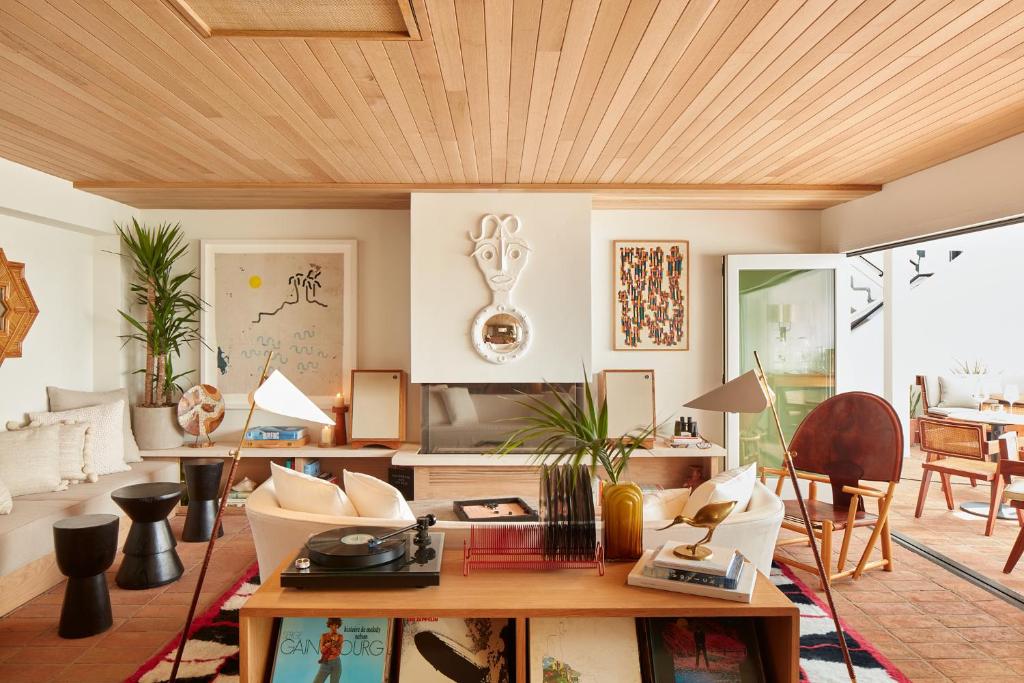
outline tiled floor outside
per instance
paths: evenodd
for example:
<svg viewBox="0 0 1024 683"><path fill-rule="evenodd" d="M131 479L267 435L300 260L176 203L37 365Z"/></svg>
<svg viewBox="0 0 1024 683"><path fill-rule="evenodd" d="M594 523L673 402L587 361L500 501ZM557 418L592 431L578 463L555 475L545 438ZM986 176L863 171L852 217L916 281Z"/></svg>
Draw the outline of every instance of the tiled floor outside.
<svg viewBox="0 0 1024 683"><path fill-rule="evenodd" d="M872 571L857 581L842 580L834 584L837 604L843 618L915 681L999 681L1024 680L1024 613L895 544L896 572ZM63 586L57 586L0 621L0 680L5 683L58 681L62 683L114 682L123 680L176 635L186 612L206 544L179 544L178 548L187 572L180 582L149 591L127 591L111 588L115 626L108 632L88 639L65 641L55 634ZM984 520L947 510L937 483L933 483L925 514L919 521L913 517L920 476L919 455L906 463L893 514L894 528L1024 593L1024 563L1009 578L1000 571L1017 529L1016 522L999 522L993 538L983 536ZM236 511L225 520L226 535L220 540L203 595L202 608L225 591L256 558L245 516ZM987 500L988 489L959 485L955 489L956 501ZM811 563L809 548L790 546L786 551ZM851 557L859 557L866 532L852 545ZM798 570L797 574L814 588L818 585L814 578ZM171 520L176 534L180 534L183 515ZM108 577L112 586L116 563Z"/></svg>

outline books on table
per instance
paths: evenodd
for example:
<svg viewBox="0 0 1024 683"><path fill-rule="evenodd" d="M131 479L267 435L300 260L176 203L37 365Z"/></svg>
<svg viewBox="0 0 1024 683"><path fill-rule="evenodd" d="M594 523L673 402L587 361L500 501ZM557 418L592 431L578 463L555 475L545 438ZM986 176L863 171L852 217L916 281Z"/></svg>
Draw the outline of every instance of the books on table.
<svg viewBox="0 0 1024 683"><path fill-rule="evenodd" d="M696 572L721 576L729 575L730 570L735 571L738 562L742 562L742 556L738 551L710 545L705 547L712 551L712 556L702 560L693 560L680 557L673 552L678 548L690 545L686 542L665 542L652 562L657 566L662 568Z"/></svg>
<svg viewBox="0 0 1024 683"><path fill-rule="evenodd" d="M728 577L711 574L694 577L691 572L684 572L657 566L654 561L658 554L656 550L647 550L628 575L627 582L630 585L728 600L747 603L751 602L757 571L748 561L742 558L736 579L735 588L727 588L724 584ZM716 585L716 581L721 581L723 585Z"/></svg>

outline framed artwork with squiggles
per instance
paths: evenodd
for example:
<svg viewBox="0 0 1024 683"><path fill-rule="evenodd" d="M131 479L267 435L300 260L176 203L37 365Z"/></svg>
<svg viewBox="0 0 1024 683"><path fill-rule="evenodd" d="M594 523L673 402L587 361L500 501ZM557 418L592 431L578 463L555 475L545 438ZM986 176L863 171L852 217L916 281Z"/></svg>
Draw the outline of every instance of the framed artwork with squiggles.
<svg viewBox="0 0 1024 683"><path fill-rule="evenodd" d="M208 240L201 243L201 289L208 306L201 319L202 333L208 346L202 350L201 381L219 388L229 408L247 408L247 395L256 385L268 352L275 353L270 366L284 371L297 387L322 407L331 406L336 393L350 394L349 379L356 360L356 242L352 240Z"/></svg>

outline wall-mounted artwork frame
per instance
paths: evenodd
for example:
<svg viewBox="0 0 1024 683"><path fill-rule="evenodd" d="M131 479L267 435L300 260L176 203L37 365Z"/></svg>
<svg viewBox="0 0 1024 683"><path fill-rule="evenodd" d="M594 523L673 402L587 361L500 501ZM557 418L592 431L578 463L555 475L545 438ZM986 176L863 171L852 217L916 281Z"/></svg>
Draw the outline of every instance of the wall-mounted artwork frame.
<svg viewBox="0 0 1024 683"><path fill-rule="evenodd" d="M350 394L350 371L355 367L357 355L357 246L356 240L205 240L201 242L201 295L207 305L201 317L201 332L207 345L201 351L201 382L219 387L228 408L248 408L247 394L255 386L268 351L275 352L271 367L282 370L290 380L321 408L330 408L338 391Z"/></svg>
<svg viewBox="0 0 1024 683"><path fill-rule="evenodd" d="M8 261L2 248L0 250L0 366L6 358L21 358L23 343L32 325L40 313L25 277L25 263Z"/></svg>
<svg viewBox="0 0 1024 683"><path fill-rule="evenodd" d="M645 351L689 351L690 328L689 323L690 312L689 281L690 269L689 244L688 240L615 240L613 244L613 349L618 350Z"/></svg>
<svg viewBox="0 0 1024 683"><path fill-rule="evenodd" d="M402 370L360 370L352 370L351 383L351 416L350 443L354 448L369 446L381 446L394 449L400 448L406 437L407 395L408 387L407 374Z"/></svg>
<svg viewBox="0 0 1024 683"><path fill-rule="evenodd" d="M598 387L600 400L607 402L608 418L608 436L612 438L627 436L649 429L656 426L655 370L651 369L605 369L599 375ZM654 445L654 434L644 440L644 447L649 448Z"/></svg>

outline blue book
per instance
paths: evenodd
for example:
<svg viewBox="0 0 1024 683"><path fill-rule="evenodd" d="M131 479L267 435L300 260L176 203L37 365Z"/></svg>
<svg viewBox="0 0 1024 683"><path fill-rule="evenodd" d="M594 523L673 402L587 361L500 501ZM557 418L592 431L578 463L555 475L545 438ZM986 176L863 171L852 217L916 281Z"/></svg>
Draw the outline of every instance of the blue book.
<svg viewBox="0 0 1024 683"><path fill-rule="evenodd" d="M307 432L306 427L296 426L266 426L260 427L252 428L246 432L245 439L254 441L269 440L292 441L298 440L306 436Z"/></svg>
<svg viewBox="0 0 1024 683"><path fill-rule="evenodd" d="M388 680L391 649L391 620L386 618L373 618L283 617L274 647L271 683L295 683L317 680L329 681L340 680L362 683L384 683Z"/></svg>
<svg viewBox="0 0 1024 683"><path fill-rule="evenodd" d="M319 476L320 472L320 460L314 460L303 464L303 473L315 477Z"/></svg>

